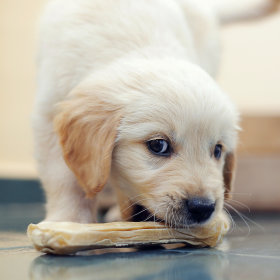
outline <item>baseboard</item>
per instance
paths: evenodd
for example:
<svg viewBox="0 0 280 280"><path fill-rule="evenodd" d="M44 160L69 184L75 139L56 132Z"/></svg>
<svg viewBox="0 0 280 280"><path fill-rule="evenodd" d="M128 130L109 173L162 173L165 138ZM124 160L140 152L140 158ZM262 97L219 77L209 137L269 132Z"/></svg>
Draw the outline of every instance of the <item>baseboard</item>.
<svg viewBox="0 0 280 280"><path fill-rule="evenodd" d="M30 203L45 202L44 192L41 187L39 180L34 179L30 180L22 179L18 179L0 178L0 203Z"/></svg>

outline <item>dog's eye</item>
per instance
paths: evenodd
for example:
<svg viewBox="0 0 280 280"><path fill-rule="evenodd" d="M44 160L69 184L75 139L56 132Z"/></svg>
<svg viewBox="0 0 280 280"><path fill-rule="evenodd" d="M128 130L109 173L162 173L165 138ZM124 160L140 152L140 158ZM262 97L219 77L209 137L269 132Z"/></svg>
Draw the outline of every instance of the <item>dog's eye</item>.
<svg viewBox="0 0 280 280"><path fill-rule="evenodd" d="M214 156L216 159L220 159L222 152L222 145L220 144L216 144L214 151Z"/></svg>
<svg viewBox="0 0 280 280"><path fill-rule="evenodd" d="M154 139L156 140L151 140L147 142L147 145L149 149L153 154L161 156L169 156L171 153L171 149L170 145L166 140L162 139Z"/></svg>

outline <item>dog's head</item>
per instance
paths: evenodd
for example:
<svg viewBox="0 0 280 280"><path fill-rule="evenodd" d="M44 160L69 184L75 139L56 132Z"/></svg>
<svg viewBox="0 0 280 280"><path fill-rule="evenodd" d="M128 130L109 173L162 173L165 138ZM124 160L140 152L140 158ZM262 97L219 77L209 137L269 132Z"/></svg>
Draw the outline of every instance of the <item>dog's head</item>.
<svg viewBox="0 0 280 280"><path fill-rule="evenodd" d="M98 73L84 82L71 93L68 100L62 103L55 121L57 130L59 134L65 160L78 179L88 196L96 195L110 178L115 186L120 200L120 204L124 219L137 221L144 220L161 220L173 226L185 226L203 223L207 221L222 209L224 199L231 189L238 118L234 107L209 76L196 66L178 62L160 60L146 63L140 61L129 64L117 65L110 70Z"/></svg>

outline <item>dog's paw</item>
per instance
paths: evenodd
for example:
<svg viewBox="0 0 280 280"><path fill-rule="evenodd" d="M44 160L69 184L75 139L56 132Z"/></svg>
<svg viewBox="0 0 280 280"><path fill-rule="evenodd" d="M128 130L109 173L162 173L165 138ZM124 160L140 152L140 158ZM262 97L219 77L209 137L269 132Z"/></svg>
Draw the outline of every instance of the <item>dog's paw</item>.
<svg viewBox="0 0 280 280"><path fill-rule="evenodd" d="M118 205L114 205L116 206L112 206L107 212L104 217L104 221L108 223L109 222L114 222L119 221L121 220L121 216L120 209Z"/></svg>

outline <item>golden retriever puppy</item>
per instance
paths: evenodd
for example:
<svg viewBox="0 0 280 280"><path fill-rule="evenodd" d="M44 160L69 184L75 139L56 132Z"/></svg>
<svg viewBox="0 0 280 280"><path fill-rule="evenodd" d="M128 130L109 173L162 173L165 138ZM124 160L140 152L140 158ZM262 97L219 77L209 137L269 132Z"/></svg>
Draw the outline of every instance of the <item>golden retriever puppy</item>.
<svg viewBox="0 0 280 280"><path fill-rule="evenodd" d="M136 221L147 220L163 221L172 226L188 226L207 222L223 208L223 201L231 189L238 124L238 113L226 95L221 91L212 78L216 73L219 57L218 20L223 18L223 11L210 1L172 0L56 0L50 2L42 19L40 46L38 61L38 91L33 118L35 142L35 150L39 172L47 198L47 220L89 223L96 221L96 195L107 183L115 188L123 219Z"/></svg>

